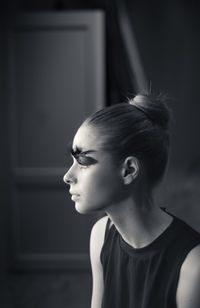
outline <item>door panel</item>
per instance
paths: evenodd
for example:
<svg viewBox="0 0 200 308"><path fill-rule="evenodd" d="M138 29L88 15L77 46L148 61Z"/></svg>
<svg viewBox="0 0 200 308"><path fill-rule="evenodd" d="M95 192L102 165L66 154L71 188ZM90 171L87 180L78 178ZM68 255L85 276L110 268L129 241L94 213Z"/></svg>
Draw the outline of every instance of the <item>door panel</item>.
<svg viewBox="0 0 200 308"><path fill-rule="evenodd" d="M95 218L94 216L82 216L75 212L73 203L68 196L66 185L63 184L62 177L71 164L71 160L68 154L68 146L77 128L87 115L102 107L104 103L104 23L102 12L75 12L44 14L28 14L21 16L9 24L8 47L8 78L11 134L10 139L10 163L13 176L13 180L10 192L11 226L10 266L15 268L50 267L83 268L88 266L88 245L90 228Z"/></svg>

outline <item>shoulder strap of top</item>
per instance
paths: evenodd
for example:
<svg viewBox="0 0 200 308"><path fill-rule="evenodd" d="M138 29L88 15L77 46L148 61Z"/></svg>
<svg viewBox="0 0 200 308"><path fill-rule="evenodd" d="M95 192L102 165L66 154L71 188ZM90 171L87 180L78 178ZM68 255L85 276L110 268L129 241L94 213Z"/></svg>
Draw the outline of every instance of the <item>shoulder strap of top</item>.
<svg viewBox="0 0 200 308"><path fill-rule="evenodd" d="M106 249L105 247L107 246L107 242L109 235L110 228L111 224L111 221L109 217L107 217L107 220L105 225L104 240L101 251L100 256L101 264L103 265L105 261L105 249Z"/></svg>
<svg viewBox="0 0 200 308"><path fill-rule="evenodd" d="M104 243L106 239L107 239L111 224L111 221L109 217L108 217L105 230Z"/></svg>

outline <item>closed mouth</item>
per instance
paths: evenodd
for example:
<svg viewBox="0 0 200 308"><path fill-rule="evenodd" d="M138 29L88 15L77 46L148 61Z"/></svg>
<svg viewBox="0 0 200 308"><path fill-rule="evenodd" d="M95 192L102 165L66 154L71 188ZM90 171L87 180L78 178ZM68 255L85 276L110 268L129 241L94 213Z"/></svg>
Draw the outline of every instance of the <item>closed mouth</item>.
<svg viewBox="0 0 200 308"><path fill-rule="evenodd" d="M74 192L69 190L69 192L72 196L77 197L81 196L80 195Z"/></svg>
<svg viewBox="0 0 200 308"><path fill-rule="evenodd" d="M81 196L79 194L75 193L69 191L70 194L74 196Z"/></svg>
<svg viewBox="0 0 200 308"><path fill-rule="evenodd" d="M71 200L75 201L76 202L80 199L80 195L74 194L71 195Z"/></svg>

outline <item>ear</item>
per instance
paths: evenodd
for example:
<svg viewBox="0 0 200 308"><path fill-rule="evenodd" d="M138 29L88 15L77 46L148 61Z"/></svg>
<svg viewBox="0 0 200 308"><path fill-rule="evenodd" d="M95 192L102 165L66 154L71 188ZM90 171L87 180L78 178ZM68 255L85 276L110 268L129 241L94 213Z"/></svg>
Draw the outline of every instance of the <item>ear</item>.
<svg viewBox="0 0 200 308"><path fill-rule="evenodd" d="M140 170L139 163L138 159L137 158L133 156L130 156L126 158L123 164L122 173L123 180L126 185L130 184L136 179L138 175Z"/></svg>

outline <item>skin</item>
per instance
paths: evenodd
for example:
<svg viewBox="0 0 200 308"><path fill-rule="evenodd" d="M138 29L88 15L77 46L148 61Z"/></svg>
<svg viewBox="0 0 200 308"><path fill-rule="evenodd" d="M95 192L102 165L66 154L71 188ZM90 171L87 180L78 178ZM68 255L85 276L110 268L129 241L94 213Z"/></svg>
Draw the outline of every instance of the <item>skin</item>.
<svg viewBox="0 0 200 308"><path fill-rule="evenodd" d="M113 163L110 154L101 150L101 141L92 129L88 129L87 125L83 125L77 132L73 141L72 154L78 152L92 151L87 154L81 154L73 156L73 163L71 167L64 176L64 181L70 185L70 192L75 203L76 210L80 213L87 213L95 211L104 210L109 205L117 204L122 197L123 191L123 182L121 179L120 172Z"/></svg>
<svg viewBox="0 0 200 308"><path fill-rule="evenodd" d="M64 176L64 181L70 185L70 191L77 211L84 214L89 212L104 211L111 220L125 241L134 248L140 248L150 244L154 240L167 228L172 221L172 217L167 214L154 204L148 182L144 172L141 168L140 163L135 156L128 156L121 165L117 166L114 162L110 153L104 151L102 147L103 138L97 128L91 126L87 124L83 124L79 129L74 137L72 149L73 163L71 167ZM177 292L177 308L200 308L200 302L199 293L197 289L200 281L200 267L199 263L200 255L200 248L194 248L186 258L182 267ZM104 240L105 226L107 221L107 217L102 217L93 227L90 240L90 251L93 281L93 287L91 308L100 308L103 294L103 272L100 257L101 250ZM191 266L195 269L191 271Z"/></svg>

